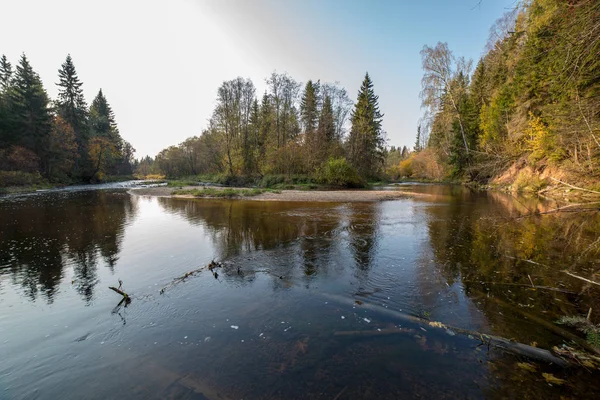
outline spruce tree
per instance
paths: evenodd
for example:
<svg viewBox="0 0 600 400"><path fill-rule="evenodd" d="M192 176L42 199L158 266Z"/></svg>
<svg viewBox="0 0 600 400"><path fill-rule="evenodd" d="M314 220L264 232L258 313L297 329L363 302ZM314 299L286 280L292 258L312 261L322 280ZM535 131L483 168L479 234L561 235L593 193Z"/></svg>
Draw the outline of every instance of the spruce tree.
<svg viewBox="0 0 600 400"><path fill-rule="evenodd" d="M422 149L422 145L421 140L422 142L421 135L421 126L420 124L417 128L416 143L415 141L414 151L417 152L421 151Z"/></svg>
<svg viewBox="0 0 600 400"><path fill-rule="evenodd" d="M37 73L32 68L26 56L23 54L16 68L16 72L14 82L14 86L10 92L11 102L11 109L14 119L14 132L17 136L16 141L19 145L23 146L35 152L36 154L43 162L46 157L47 142L51 129L52 122L48 96Z"/></svg>
<svg viewBox="0 0 600 400"><path fill-rule="evenodd" d="M312 135L317 127L317 122L319 117L318 112L318 92L317 85L313 84L312 80L309 80L306 84L302 97L300 107L300 114L302 126L306 135Z"/></svg>
<svg viewBox="0 0 600 400"><path fill-rule="evenodd" d="M124 148L127 144L122 139L119 133L113 112L104 95L101 89L94 99L90 107L89 113L90 139L87 148L87 156L89 160L86 173L88 179L92 180L97 179L101 180L104 175L108 173L115 173L115 167L124 159Z"/></svg>
<svg viewBox="0 0 600 400"><path fill-rule="evenodd" d="M382 128L382 122L383 114L379 111L378 96L374 94L373 84L367 72L359 91L357 101L351 115L351 120L352 126L348 140L349 154L349 160L364 178L375 178L382 163L384 143Z"/></svg>
<svg viewBox="0 0 600 400"><path fill-rule="evenodd" d="M12 65L7 59L5 55L0 56L0 92L5 93L11 85L13 71L12 70Z"/></svg>
<svg viewBox="0 0 600 400"><path fill-rule="evenodd" d="M120 137L113 111L108 103L101 88L90 106L89 115L91 132L91 136L96 137L105 137L114 140L120 139Z"/></svg>
<svg viewBox="0 0 600 400"><path fill-rule="evenodd" d="M330 96L326 95L324 99L319 119L318 128L318 135L321 141L329 145L333 142L336 134L335 130L336 130L332 104Z"/></svg>
<svg viewBox="0 0 600 400"><path fill-rule="evenodd" d="M67 55L66 59L59 70L59 83L56 84L59 88L58 99L56 103L57 114L73 128L77 142L81 146L87 140L87 105L83 94L82 83L77 75L71 56Z"/></svg>
<svg viewBox="0 0 600 400"><path fill-rule="evenodd" d="M11 104L9 92L12 85L12 75L13 73L11 64L8 61L5 55L0 56L0 148L10 146L11 142L14 138L12 134L14 130L12 125L13 123L13 116L11 110Z"/></svg>

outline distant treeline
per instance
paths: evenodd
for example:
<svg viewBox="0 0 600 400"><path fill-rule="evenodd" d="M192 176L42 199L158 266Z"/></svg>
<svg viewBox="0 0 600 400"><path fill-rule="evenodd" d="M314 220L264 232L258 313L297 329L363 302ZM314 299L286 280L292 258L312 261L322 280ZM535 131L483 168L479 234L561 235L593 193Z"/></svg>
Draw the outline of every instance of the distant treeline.
<svg viewBox="0 0 600 400"><path fill-rule="evenodd" d="M195 175L214 174L254 181L267 175L308 176L324 183L359 186L367 179L378 178L384 170L385 148L384 134L381 127L382 119L371 78L366 74L354 105L345 90L336 84L324 84L310 80L303 86L287 74L273 73L266 81L268 88L259 100L255 87L250 79L239 78L225 82L218 88L217 103L207 128L198 137L192 137L177 145L164 149L153 159L149 157L140 160L136 170L142 175L160 172L170 178Z"/></svg>
<svg viewBox="0 0 600 400"><path fill-rule="evenodd" d="M424 72L421 97L426 113L418 132L415 154L401 168L400 174L442 179L448 177L457 177L484 182L513 166L519 171L539 176L542 171L554 169L592 184L597 182L600 172L600 0L533 0L522 2L496 22L491 30L486 52L472 72L472 61L455 57L444 42L433 47L425 46L421 53Z"/></svg>
<svg viewBox="0 0 600 400"><path fill-rule="evenodd" d="M134 149L120 136L113 112L101 90L97 94L89 108L85 102L81 83L77 75L72 59L68 55L58 72L58 98L53 101L49 98L39 76L33 69L24 53L14 69L4 54L0 59L0 186L35 184L43 182L53 182L96 181L101 180L107 175L131 175Z"/></svg>

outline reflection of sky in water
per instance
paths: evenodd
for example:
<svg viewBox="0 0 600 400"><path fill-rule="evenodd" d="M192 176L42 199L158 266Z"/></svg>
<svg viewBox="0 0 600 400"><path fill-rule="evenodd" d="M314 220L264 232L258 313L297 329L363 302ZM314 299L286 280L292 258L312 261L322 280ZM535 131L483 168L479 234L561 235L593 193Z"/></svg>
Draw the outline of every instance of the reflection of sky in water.
<svg viewBox="0 0 600 400"><path fill-rule="evenodd" d="M527 310L552 320L555 312L546 293L515 287L481 285L483 281L515 280L523 274L523 265L491 254L496 246L515 246L501 249L517 255L523 250L512 244L517 233L542 231L525 225L507 232L508 241L481 217L511 214L518 206L502 197L492 197L446 186L422 186L405 188L435 195L431 198L359 204L342 204L191 200L137 197L124 193L92 192L35 196L0 202L0 219L9 222L0 229L0 351L4 356L0 371L0 384L11 397L69 398L104 397L116 391L134 398L177 398L200 392L212 399L218 394L248 398L314 397L321 392L332 398L347 386L346 395L386 398L443 393L458 397L520 393L519 385L509 386L512 360L499 353L485 354L464 336L450 336L441 331L399 321L390 311L425 317L463 328L498 334L527 342L557 343L558 338L485 299L488 292L512 304L535 304ZM205 270L159 295L159 290L174 278L204 265L214 258L225 262L217 278ZM120 279L134 300L128 308L115 308L120 297L108 289ZM335 332L375 332L397 329L401 325L408 333L379 336L336 336ZM565 295L558 304L562 312L576 309ZM534 279L555 279L550 271L535 271ZM354 300L379 307L382 312L355 304ZM525 388L533 377L520 377Z"/></svg>

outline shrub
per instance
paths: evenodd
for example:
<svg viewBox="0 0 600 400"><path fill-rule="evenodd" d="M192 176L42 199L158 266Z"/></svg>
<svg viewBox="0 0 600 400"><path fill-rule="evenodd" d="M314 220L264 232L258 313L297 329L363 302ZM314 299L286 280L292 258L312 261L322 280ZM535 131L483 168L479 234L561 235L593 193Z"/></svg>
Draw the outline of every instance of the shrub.
<svg viewBox="0 0 600 400"><path fill-rule="evenodd" d="M512 186L513 191L518 192L531 192L536 193L545 187L548 183L543 179L542 179L536 174L532 172L530 168L525 168L519 172Z"/></svg>
<svg viewBox="0 0 600 400"><path fill-rule="evenodd" d="M356 188L365 187L366 183L355 168L349 164L345 158L332 158L322 165L320 169L317 172L318 182L328 185L343 187Z"/></svg>
<svg viewBox="0 0 600 400"><path fill-rule="evenodd" d="M399 163L399 175L402 177L411 177L413 174L413 157L410 157L410 158L403 160Z"/></svg>
<svg viewBox="0 0 600 400"><path fill-rule="evenodd" d="M293 189L295 187L292 185L305 184L309 184L313 183L314 179L307 175L297 174L288 175L280 174L271 174L263 176L260 181L259 186L267 188L277 187L285 189L289 187Z"/></svg>
<svg viewBox="0 0 600 400"><path fill-rule="evenodd" d="M39 173L30 173L19 171L0 171L0 187L19 186L37 185L45 182Z"/></svg>

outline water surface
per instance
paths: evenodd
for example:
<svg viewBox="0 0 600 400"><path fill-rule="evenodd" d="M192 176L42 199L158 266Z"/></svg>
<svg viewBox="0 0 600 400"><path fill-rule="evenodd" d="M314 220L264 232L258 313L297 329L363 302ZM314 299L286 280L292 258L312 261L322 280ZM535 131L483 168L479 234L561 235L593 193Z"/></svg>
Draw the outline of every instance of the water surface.
<svg viewBox="0 0 600 400"><path fill-rule="evenodd" d="M408 321L402 315L416 316L465 329L506 337L548 349L566 339L547 327L563 315L586 315L591 306L593 321L600 319L598 288L564 274L563 269L591 278L597 272L600 219L597 213L570 213L524 216L553 208L555 204L450 186L419 185L396 188L429 193L429 197L373 203L301 203L154 198L134 196L119 190L64 192L0 198L0 399L152 398L229 399L356 398L530 398L591 397L600 389L597 373L579 368L562 369L502 352L465 335ZM224 263L215 276L207 269L173 285L171 281L216 259ZM117 305L121 298L107 287L120 285L134 298L127 307ZM548 372L567 381L563 385L549 385L541 375ZM531 363L536 371L523 371L518 362Z"/></svg>

